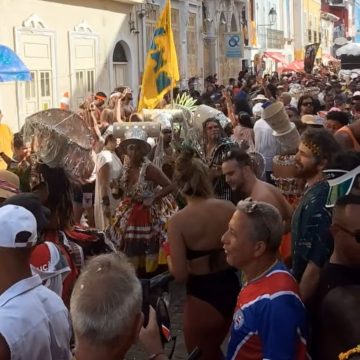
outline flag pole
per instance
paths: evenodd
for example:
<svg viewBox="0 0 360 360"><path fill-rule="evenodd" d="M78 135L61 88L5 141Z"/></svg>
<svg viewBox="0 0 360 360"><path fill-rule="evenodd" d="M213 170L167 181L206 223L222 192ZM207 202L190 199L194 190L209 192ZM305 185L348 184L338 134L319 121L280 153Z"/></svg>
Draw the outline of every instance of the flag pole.
<svg viewBox="0 0 360 360"><path fill-rule="evenodd" d="M170 92L170 99L171 109L174 109L174 96L173 92L174 88L173 81L171 81ZM169 0L169 4L170 4L169 8L169 12L170 12L168 15L171 22L171 12L172 8L171 4L171 0ZM172 64L172 55L170 52L170 61Z"/></svg>
<svg viewBox="0 0 360 360"><path fill-rule="evenodd" d="M171 85L170 92L170 99L171 109L174 109L174 98L173 89L174 91L173 85Z"/></svg>

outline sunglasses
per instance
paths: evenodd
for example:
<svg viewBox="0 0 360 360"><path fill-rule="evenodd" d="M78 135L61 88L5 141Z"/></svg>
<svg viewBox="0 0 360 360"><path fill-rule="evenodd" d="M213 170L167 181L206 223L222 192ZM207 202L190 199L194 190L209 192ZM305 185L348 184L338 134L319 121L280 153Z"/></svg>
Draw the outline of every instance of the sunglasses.
<svg viewBox="0 0 360 360"><path fill-rule="evenodd" d="M351 231L338 224L334 224L334 226L338 227L338 228L354 238L355 238L356 242L360 244L360 230L357 230L354 232Z"/></svg>
<svg viewBox="0 0 360 360"><path fill-rule="evenodd" d="M326 207L329 208L333 207L338 199L349 194L353 188L353 187L357 187L355 181L360 172L360 166L359 166L349 171L335 169L331 169L323 171L324 174L328 182L329 186L329 190L326 203Z"/></svg>
<svg viewBox="0 0 360 360"><path fill-rule="evenodd" d="M302 106L313 106L313 103L311 102L306 102L302 103Z"/></svg>

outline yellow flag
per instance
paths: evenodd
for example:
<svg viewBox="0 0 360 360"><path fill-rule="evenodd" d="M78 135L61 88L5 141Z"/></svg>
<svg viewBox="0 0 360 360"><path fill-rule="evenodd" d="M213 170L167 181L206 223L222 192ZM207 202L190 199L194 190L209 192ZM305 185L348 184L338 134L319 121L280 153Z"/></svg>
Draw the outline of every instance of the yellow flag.
<svg viewBox="0 0 360 360"><path fill-rule="evenodd" d="M174 87L179 78L179 74L177 58L171 23L171 7L170 0L166 0L166 4L158 21L155 30L152 43L148 52L143 76L139 106L138 107L138 112L144 108L153 109L160 103L166 93Z"/></svg>

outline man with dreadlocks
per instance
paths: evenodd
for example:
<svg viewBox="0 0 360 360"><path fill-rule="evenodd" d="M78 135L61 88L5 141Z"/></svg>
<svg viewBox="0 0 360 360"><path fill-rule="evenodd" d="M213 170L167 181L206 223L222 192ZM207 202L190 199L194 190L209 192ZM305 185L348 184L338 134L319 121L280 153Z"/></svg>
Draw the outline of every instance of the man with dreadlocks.
<svg viewBox="0 0 360 360"><path fill-rule="evenodd" d="M210 171L210 175L212 179L215 194L219 199L231 200L231 187L226 183L224 174L222 176L222 163L227 153L233 148L238 146L232 140L226 137L218 119L212 117L205 120L203 124L204 146L205 159Z"/></svg>

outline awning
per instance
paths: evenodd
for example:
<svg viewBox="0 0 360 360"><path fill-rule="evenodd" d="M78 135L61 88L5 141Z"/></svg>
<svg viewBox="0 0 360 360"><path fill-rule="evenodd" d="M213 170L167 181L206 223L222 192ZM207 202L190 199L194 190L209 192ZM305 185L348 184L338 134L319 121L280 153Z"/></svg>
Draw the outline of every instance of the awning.
<svg viewBox="0 0 360 360"><path fill-rule="evenodd" d="M324 54L323 57L325 60L335 62L341 62L339 61L341 60L337 59L331 55L329 54Z"/></svg>
<svg viewBox="0 0 360 360"><path fill-rule="evenodd" d="M19 81L31 81L31 75L29 70L15 52L6 46L0 44L0 82Z"/></svg>
<svg viewBox="0 0 360 360"><path fill-rule="evenodd" d="M287 61L284 55L279 52L270 52L266 51L265 53L264 51L264 57L270 58L275 61L279 63L286 64L287 62Z"/></svg>
<svg viewBox="0 0 360 360"><path fill-rule="evenodd" d="M298 72L304 72L304 61L302 60L296 60L292 62L279 69L280 72L289 72L293 71Z"/></svg>

